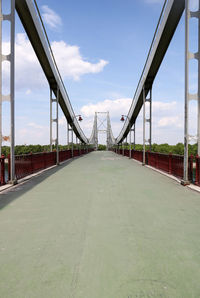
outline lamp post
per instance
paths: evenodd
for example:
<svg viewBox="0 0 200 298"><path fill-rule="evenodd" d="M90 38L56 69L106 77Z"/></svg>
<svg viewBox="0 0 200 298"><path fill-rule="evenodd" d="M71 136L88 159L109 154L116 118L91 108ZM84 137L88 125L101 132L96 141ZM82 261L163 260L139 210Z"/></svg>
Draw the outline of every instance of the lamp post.
<svg viewBox="0 0 200 298"><path fill-rule="evenodd" d="M77 118L78 118L78 121L81 122L83 120L81 116L82 115L74 115L73 119L73 123L74 123L74 119ZM73 153L73 126L71 130L72 132L72 158L74 156Z"/></svg>
<svg viewBox="0 0 200 298"><path fill-rule="evenodd" d="M127 118L129 122L129 134L130 132L129 139L129 157L131 160L131 131L130 118L126 115L122 115L121 117L121 121L124 122L125 120L125 118Z"/></svg>

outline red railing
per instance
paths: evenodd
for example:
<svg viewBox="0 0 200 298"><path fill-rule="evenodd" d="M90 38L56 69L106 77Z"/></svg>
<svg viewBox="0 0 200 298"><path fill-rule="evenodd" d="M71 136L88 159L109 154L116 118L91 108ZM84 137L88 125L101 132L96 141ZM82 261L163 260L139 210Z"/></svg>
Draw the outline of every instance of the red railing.
<svg viewBox="0 0 200 298"><path fill-rule="evenodd" d="M151 166L169 173L171 173L171 155L164 154L160 153L150 152L146 152L146 157L147 155L146 162L147 164Z"/></svg>
<svg viewBox="0 0 200 298"><path fill-rule="evenodd" d="M180 155L166 154L146 151L145 160L146 164L173 175L181 179L183 178L184 162L184 157ZM189 157L188 164L188 177L191 182L194 182L193 167L193 163L194 159L192 155ZM200 186L200 157L196 157L196 176L195 183ZM143 162L143 151L133 150L131 150L131 157L141 162ZM124 156L129 156L129 150L125 149L124 152ZM120 154L123 154L123 151L121 149L117 152Z"/></svg>
<svg viewBox="0 0 200 298"><path fill-rule="evenodd" d="M172 155L171 158L172 159L171 162L171 174L177 177L182 179L183 178L184 164L184 157L179 155Z"/></svg>
<svg viewBox="0 0 200 298"><path fill-rule="evenodd" d="M57 160L55 159L57 154L55 150L54 152L48 152L31 154L21 155L15 156L15 171L16 179L20 179L25 177L31 174L33 174L39 171L55 165L56 165ZM70 150L62 150L64 151L59 151L59 162L62 162L72 157L72 151ZM73 155L74 157L91 152L94 149L87 149L89 150L84 149L78 150L80 149L74 149L73 151ZM10 180L10 156L8 156L8 180ZM5 174L4 175L2 174L3 168L5 173L5 168L4 169L2 165L1 168L1 185L3 182L3 178L4 176L4 184L5 182ZM0 161L4 166L4 161L3 157Z"/></svg>
<svg viewBox="0 0 200 298"><path fill-rule="evenodd" d="M124 155L127 157L129 157L129 150L127 149L124 150Z"/></svg>
<svg viewBox="0 0 200 298"><path fill-rule="evenodd" d="M15 156L15 171L16 179L20 179L25 177L29 175L52 166L56 164L56 152L44 152L42 153L28 154ZM10 181L10 156L8 156L8 178Z"/></svg>
<svg viewBox="0 0 200 298"><path fill-rule="evenodd" d="M3 154L0 159L0 176L1 174L0 179L0 185L4 185L5 183L5 157Z"/></svg>
<svg viewBox="0 0 200 298"><path fill-rule="evenodd" d="M131 156L132 158L137 160L141 162L143 161L143 152L138 150L132 150L131 152Z"/></svg>
<svg viewBox="0 0 200 298"><path fill-rule="evenodd" d="M72 151L70 150L62 150L64 151L59 151L59 162L62 162L66 160L71 158L72 156Z"/></svg>
<svg viewBox="0 0 200 298"><path fill-rule="evenodd" d="M200 157L197 155L195 159L196 168L195 173L195 184L199 186L200 186Z"/></svg>

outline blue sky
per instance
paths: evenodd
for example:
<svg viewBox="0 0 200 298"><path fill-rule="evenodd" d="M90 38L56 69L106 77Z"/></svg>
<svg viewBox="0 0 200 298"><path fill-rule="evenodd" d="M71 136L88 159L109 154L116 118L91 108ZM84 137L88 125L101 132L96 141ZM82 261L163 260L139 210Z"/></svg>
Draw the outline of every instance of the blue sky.
<svg viewBox="0 0 200 298"><path fill-rule="evenodd" d="M110 111L114 136L117 137L121 129L120 116L127 113L146 59L164 0L117 0L101 1L93 0L53 1L37 0L40 9L56 60L60 70L72 104L76 114L80 113L84 119L81 125L88 138L91 132L94 111ZM49 92L48 85L18 17L16 15L16 143L21 144L39 143L44 144L49 144ZM153 142L161 143L166 142L173 144L183 140L184 79L184 18L182 18L153 86ZM66 122L61 111L59 111L60 121L59 125L60 131L60 144L66 144ZM140 115L136 124L136 142L142 142L142 124ZM4 135L8 135L8 105L4 103ZM191 113L193 117L190 127L193 134L196 128L196 111L194 103L191 107ZM9 44L8 39L8 29L5 25L3 33L4 49L8 51ZM191 73L191 84L195 90L196 73L193 66ZM6 94L7 88L8 73L5 67L4 88ZM194 44L196 39L195 23L191 35L191 40ZM105 142L105 138L101 137L101 142Z"/></svg>

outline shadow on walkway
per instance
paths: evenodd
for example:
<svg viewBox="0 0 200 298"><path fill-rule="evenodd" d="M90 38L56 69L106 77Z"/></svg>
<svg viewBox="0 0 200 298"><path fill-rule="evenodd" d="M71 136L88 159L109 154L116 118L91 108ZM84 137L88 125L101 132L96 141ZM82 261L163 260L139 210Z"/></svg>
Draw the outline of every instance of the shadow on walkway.
<svg viewBox="0 0 200 298"><path fill-rule="evenodd" d="M84 156L79 156L72 159L68 160L58 166L43 172L37 176L31 178L26 181L23 182L6 190L2 193L0 195L0 210L2 209L15 200L19 198L27 192L34 188L36 186L41 183L50 176L54 174L70 164L72 162L79 158L81 158Z"/></svg>

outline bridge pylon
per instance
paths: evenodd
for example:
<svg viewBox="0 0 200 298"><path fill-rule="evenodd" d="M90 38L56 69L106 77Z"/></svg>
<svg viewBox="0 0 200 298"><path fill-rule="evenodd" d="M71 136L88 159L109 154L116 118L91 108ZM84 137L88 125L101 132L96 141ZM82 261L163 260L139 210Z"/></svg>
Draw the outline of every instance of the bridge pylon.
<svg viewBox="0 0 200 298"><path fill-rule="evenodd" d="M99 136L100 133L106 134L106 149L109 150L115 143L116 142L114 137L112 131L111 125L109 112L108 111L106 112L95 112L93 127L92 134L89 140L89 143L95 145L95 149L98 150Z"/></svg>

